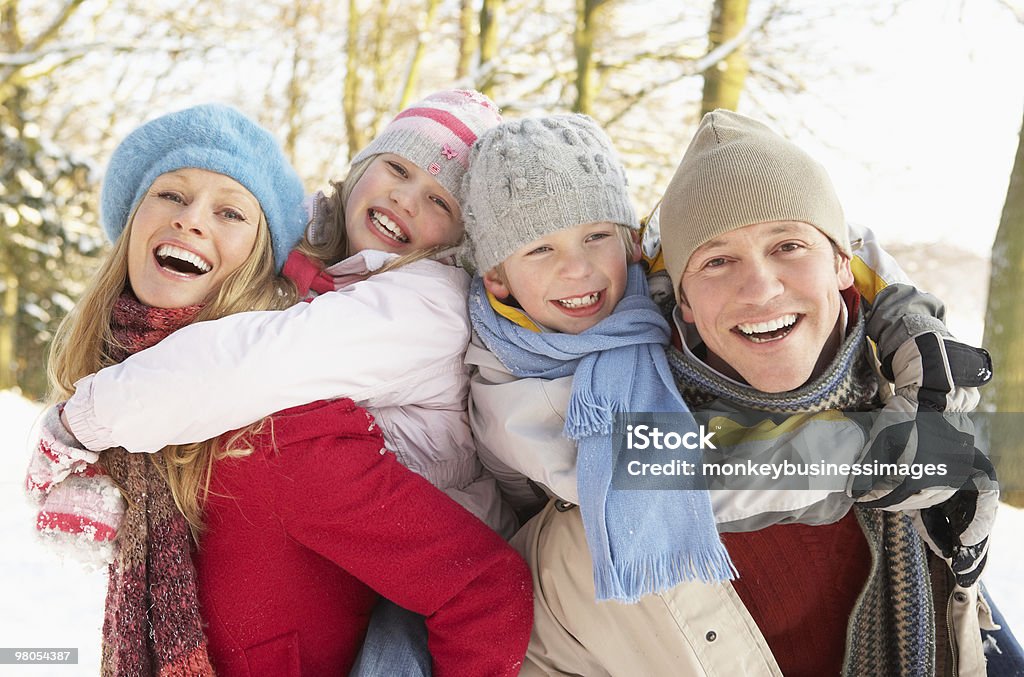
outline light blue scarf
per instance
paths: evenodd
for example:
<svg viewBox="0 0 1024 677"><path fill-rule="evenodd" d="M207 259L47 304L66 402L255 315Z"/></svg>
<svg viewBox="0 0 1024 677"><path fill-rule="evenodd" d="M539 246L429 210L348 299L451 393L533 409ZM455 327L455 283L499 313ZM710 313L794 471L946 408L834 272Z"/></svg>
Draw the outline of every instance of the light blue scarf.
<svg viewBox="0 0 1024 677"><path fill-rule="evenodd" d="M664 352L670 338L669 326L648 296L647 281L639 264L630 265L626 293L609 317L579 335L533 332L500 316L491 308L481 277L474 277L470 293L470 315L474 329L488 348L516 377L552 379L575 374L563 432L578 443L577 476L581 514L592 558L597 599L634 602L644 595L664 591L685 580L718 581L734 578L735 571L716 529L707 491L689 490L619 490L611 486L615 462L611 441L613 414L628 412L689 412L675 387ZM694 450L685 460L699 464L701 452Z"/></svg>

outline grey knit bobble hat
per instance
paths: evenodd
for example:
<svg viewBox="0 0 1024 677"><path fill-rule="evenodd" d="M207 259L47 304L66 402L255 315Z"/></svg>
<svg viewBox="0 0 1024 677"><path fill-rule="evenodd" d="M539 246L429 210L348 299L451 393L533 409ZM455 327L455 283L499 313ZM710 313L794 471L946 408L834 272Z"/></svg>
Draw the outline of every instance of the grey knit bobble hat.
<svg viewBox="0 0 1024 677"><path fill-rule="evenodd" d="M520 119L506 122L485 132L472 148L469 169L463 181L465 229L474 265L479 273L489 271L521 247L543 236L582 224L607 221L638 229L639 224L628 194L626 176L608 137L590 117L579 114Z"/></svg>
<svg viewBox="0 0 1024 677"><path fill-rule="evenodd" d="M798 147L759 122L728 110L716 110L704 116L664 196L660 209L661 244L666 266L676 289L692 252L718 235L750 225L775 221L800 221L814 226L831 239L845 255L851 256L850 242L842 208L832 183L824 168Z"/></svg>

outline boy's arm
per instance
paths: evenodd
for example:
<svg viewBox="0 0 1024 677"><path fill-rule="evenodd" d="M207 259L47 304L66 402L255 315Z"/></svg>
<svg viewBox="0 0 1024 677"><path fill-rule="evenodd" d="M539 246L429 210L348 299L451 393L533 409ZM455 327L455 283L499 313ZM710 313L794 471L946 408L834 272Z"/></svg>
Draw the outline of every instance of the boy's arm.
<svg viewBox="0 0 1024 677"><path fill-rule="evenodd" d="M959 586L969 587L977 581L987 560L988 539L994 525L999 493L994 466L976 442L974 424L966 412L932 411L897 394L891 397L883 410L875 413L862 463L873 463L879 475L851 478L849 493L864 507L908 513L922 538L935 553L946 561ZM916 468L927 473L918 478L903 468Z"/></svg>
<svg viewBox="0 0 1024 677"><path fill-rule="evenodd" d="M909 514L923 539L948 564L959 585L967 587L976 582L984 566L998 498L992 466L985 455L975 447L972 424L964 413L917 412L917 405L895 395L886 410L845 414L829 410L812 415L800 414L781 424L768 418L760 423L745 415L743 424L731 421L726 411L708 423L720 431L717 452L705 452L704 463L725 459L732 463L754 462L780 468L785 464L826 464L858 466L848 477L782 476L777 480L766 477L731 477L712 483L712 505L720 532L749 532L780 523L825 524L835 521L855 505Z"/></svg>
<svg viewBox="0 0 1024 677"><path fill-rule="evenodd" d="M510 504L518 512L530 512L543 502L530 485L530 481L546 488L558 498L573 503L579 503L576 479L576 444L563 434L564 417L571 388L571 378L548 381L541 379L520 379L510 374L494 355L474 342L467 351L466 363L475 368L470 383L470 421L481 462L493 473Z"/></svg>
<svg viewBox="0 0 1024 677"><path fill-rule="evenodd" d="M892 432L912 425L919 436L940 429L934 444L944 452L959 432L943 413L971 412L981 399L977 389L992 379L992 364L987 351L955 341L944 324L944 307L940 300L916 288L889 255L880 247L869 229L851 227L851 242L860 244L851 263L857 286L867 304L867 333L877 344L882 375L893 383L895 394L887 403L884 413L905 414L913 420L898 423L882 420L871 433L874 440L892 438ZM893 510L911 510L915 525L928 545L948 562L960 585L970 586L978 579L987 557L987 545L998 501L994 470L986 456L975 447L972 438L959 453L950 447L949 463L964 466L964 481L951 483L948 499L920 510L913 508L919 498L910 483L904 480L891 489L877 488L861 498L875 498L866 505Z"/></svg>
<svg viewBox="0 0 1024 677"><path fill-rule="evenodd" d="M98 450L120 445L130 451L154 451L167 445L201 441L244 426L278 410L321 399L348 396L363 406L399 405L437 393L423 393L433 378L463 367L460 359L470 336L465 307L465 273L452 268L451 275L438 275L438 262L420 261L370 278L283 311L243 313L182 328L153 347L79 381L65 411L71 431L87 448Z"/></svg>
<svg viewBox="0 0 1024 677"><path fill-rule="evenodd" d="M710 475L709 486L716 524L721 533L750 532L781 523L828 524L840 519L854 505L854 499L846 493L844 476L785 475L782 471L787 465L805 464L823 467L853 464L861 458L867 438L862 424L833 410L794 415L787 420L765 413L763 420L756 420L749 409L737 418L734 411L724 408L720 411L695 411L695 415L715 432L715 450L704 449L702 461L706 471L724 463L742 466L748 462L777 469L778 475Z"/></svg>

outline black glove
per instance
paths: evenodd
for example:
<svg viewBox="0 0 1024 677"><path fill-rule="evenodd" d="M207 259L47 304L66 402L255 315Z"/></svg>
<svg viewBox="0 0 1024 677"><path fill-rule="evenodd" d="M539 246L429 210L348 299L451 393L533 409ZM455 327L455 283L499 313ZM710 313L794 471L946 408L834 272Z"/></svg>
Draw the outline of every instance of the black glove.
<svg viewBox="0 0 1024 677"><path fill-rule="evenodd" d="M933 411L971 411L976 407L980 397L976 389L989 382L993 375L991 359L987 351L958 342L933 331L929 331L917 335L905 342L891 355L884 357L882 361L882 374L893 382L896 393Z"/></svg>

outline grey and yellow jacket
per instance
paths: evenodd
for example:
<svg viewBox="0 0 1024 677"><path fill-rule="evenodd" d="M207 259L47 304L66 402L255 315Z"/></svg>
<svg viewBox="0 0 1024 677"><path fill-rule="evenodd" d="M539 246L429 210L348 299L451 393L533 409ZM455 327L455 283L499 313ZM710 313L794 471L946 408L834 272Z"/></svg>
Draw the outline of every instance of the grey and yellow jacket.
<svg viewBox="0 0 1024 677"><path fill-rule="evenodd" d="M573 379L517 379L475 339L467 354L467 363L476 368L472 377L470 418L481 460L497 478L506 497L521 512L535 512L549 495L576 504L576 448L561 432ZM866 609L893 602L880 572L896 567L916 581L906 602L916 612L912 615L932 629L931 636L916 638L923 646L935 646L935 626L925 619L943 618L948 641L940 645L953 647L959 674L984 674L984 660L980 643L980 626L992 624L984 601L978 598L976 587L958 587L941 566L935 573L937 603L930 600L925 549L894 501L887 512L857 510L875 563L862 600L850 622L849 670L877 664L878 623ZM853 321L833 368L847 368L859 402L871 400L877 385L888 386L882 373L907 368L875 355L889 357L922 332L946 336L941 302L890 274L888 282L868 265L892 265L870 241L861 240L858 281L868 309L866 322ZM729 432L736 448L763 458L793 458L795 439L802 450L827 450L829 459L853 462L864 458L879 433L838 413L837 408L850 402L821 402L792 415L790 425L771 426L776 434L767 434L755 424L745 431L733 424ZM787 521L815 524L831 523L849 511L856 501L849 491L830 489L822 491L713 490L712 501L720 531L748 531ZM734 398L703 398L702 407L720 414L750 412ZM949 406L974 407L976 394L950 383ZM913 545L900 555L913 561L890 563L889 547L901 540ZM883 503L890 490L862 494L862 500ZM949 497L937 489L922 505L929 505ZM681 391L692 396L694 381L680 380ZM863 334L873 326L875 341L867 342ZM678 364L687 346L671 358Z"/></svg>

